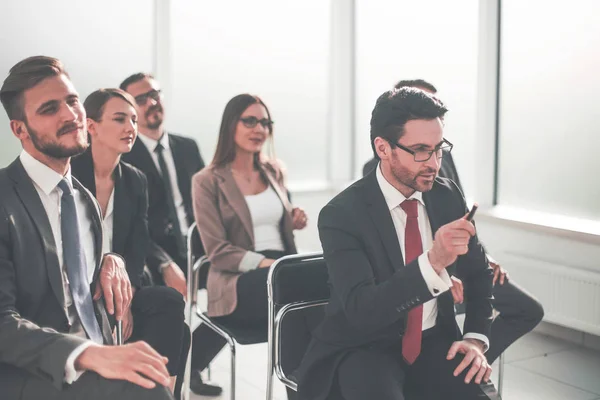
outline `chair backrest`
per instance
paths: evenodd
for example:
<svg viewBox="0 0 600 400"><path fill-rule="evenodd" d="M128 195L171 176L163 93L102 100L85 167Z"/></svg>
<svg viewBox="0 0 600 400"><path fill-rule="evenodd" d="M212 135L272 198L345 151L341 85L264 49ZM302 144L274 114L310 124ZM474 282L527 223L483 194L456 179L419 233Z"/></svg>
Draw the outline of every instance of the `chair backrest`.
<svg viewBox="0 0 600 400"><path fill-rule="evenodd" d="M188 299L190 299L190 303L189 318L191 318L191 306L197 304L197 294L198 290L207 288L206 287L207 278L210 265L207 256L204 255L204 249L201 242L199 232L195 221L189 228L187 234L187 250L188 264L187 268L188 286Z"/></svg>
<svg viewBox="0 0 600 400"><path fill-rule="evenodd" d="M275 370L280 379L285 383L293 372L297 369L310 342L314 328L321 322L324 316L324 310L330 295L327 267L321 253L317 254L287 256L276 261L271 267L268 280L270 316L272 320L270 334Z"/></svg>

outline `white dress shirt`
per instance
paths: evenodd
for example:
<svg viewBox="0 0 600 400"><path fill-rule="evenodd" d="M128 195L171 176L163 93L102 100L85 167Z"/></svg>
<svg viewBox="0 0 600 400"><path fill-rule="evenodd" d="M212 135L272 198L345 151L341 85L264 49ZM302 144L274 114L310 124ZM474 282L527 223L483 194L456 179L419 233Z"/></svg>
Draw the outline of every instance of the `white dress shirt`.
<svg viewBox="0 0 600 400"><path fill-rule="evenodd" d="M61 201L62 191L57 185L65 177L73 190L77 212L82 245L87 265L88 282L92 282L96 264L92 212L94 212L88 205L81 192L73 187L70 167L64 177L30 155L25 150L20 153L20 160L27 174L31 178L48 217L55 242L62 280L63 292L65 300L64 309L71 327L70 333L83 337L86 335L72 300L66 268L63 257L61 222ZM94 343L90 340L76 348L68 357L65 367L65 381L70 384L82 374L75 371L74 364L75 359L88 347Z"/></svg>
<svg viewBox="0 0 600 400"><path fill-rule="evenodd" d="M438 276L430 263L427 253L433 246L433 234L421 192L416 191L409 198L418 201L418 224L422 242L423 254L418 257L418 262L421 273L426 284L430 292L434 298L424 303L423 304L423 313L422 330L426 330L435 326L438 313L437 301L436 297L448 290L452 287L452 282L445 268ZM376 172L376 177L391 215L403 256L405 259L405 232L407 215L399 204L408 199L387 181L383 175L378 164ZM485 345L485 349L489 348L489 342L487 337L483 335L475 333L465 333L464 338L471 338L481 340Z"/></svg>
<svg viewBox="0 0 600 400"><path fill-rule="evenodd" d="M174 199L173 199L179 222L182 235L185 235L189 227L187 223L187 218L182 195L179 189L175 163L169 143L168 133L164 132L162 136L158 141L148 137L140 132L138 138L147 148L160 174L162 174L158 158L158 154L155 151L156 147L159 143L164 147L163 154L169 175Z"/></svg>

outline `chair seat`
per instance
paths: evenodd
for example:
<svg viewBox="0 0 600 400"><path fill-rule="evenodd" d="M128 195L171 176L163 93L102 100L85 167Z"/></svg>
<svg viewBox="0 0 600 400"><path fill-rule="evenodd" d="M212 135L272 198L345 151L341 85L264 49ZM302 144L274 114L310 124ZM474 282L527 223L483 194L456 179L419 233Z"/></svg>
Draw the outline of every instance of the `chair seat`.
<svg viewBox="0 0 600 400"><path fill-rule="evenodd" d="M268 341L268 326L260 327L243 327L226 324L220 321L219 318L210 318L204 311L203 315L211 319L211 322L229 335L234 338L237 343L244 345L264 343Z"/></svg>

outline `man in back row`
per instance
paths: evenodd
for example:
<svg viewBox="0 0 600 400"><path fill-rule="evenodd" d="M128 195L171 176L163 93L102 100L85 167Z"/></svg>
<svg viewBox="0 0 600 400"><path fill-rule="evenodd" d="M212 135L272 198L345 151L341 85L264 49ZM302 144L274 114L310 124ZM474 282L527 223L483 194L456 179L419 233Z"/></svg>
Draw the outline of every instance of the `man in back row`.
<svg viewBox="0 0 600 400"><path fill-rule="evenodd" d="M148 194L149 198L148 223L152 244L147 262L155 284L168 286L178 290L185 298L187 291L187 245L186 236L188 229L194 222L192 205L191 182L192 176L205 166L198 147L193 139L167 132L164 127L164 112L163 99L158 81L152 75L145 73L137 73L128 77L121 83L120 88L130 93L136 101L139 120L139 135L131 151L123 155L123 160L144 172L148 180ZM203 382L200 374L218 353L225 344L225 340L202 323L193 333L191 389L196 394L207 396L218 396L222 391L220 387Z"/></svg>
<svg viewBox="0 0 600 400"><path fill-rule="evenodd" d="M169 376L166 366L167 360L143 342L113 347L111 313L118 321L128 312L132 294L123 259L114 254L102 254L102 228L99 208L92 196L70 173L70 158L85 151L87 147L86 116L79 96L61 62L54 58L39 56L26 59L14 65L0 90L0 98L10 120L11 131L21 142L23 150L14 162L0 171L0 391L2 399L31 400L43 399L64 400L103 399L122 400L146 399L167 400L173 397L165 386L169 384Z"/></svg>
<svg viewBox="0 0 600 400"><path fill-rule="evenodd" d="M493 292L494 297L492 304L495 310L499 313L492 323L490 338L490 347L486 353L487 360L491 364L511 345L521 337L535 328L543 318L544 312L542 305L530 294L510 280L507 273L490 255L486 254L489 264L494 269ZM462 193L464 193L454 161L450 152L444 152L438 176L450 179L455 182ZM430 94L434 95L438 92L434 85L422 79L404 80L398 82L394 88L412 87L420 89ZM363 169L363 175L366 175L375 169L380 160L374 158L366 163Z"/></svg>

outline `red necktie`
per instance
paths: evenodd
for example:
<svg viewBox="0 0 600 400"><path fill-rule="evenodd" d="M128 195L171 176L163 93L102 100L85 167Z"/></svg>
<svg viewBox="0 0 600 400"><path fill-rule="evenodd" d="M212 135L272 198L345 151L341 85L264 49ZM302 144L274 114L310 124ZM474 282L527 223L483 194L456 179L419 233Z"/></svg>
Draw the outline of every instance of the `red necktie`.
<svg viewBox="0 0 600 400"><path fill-rule="evenodd" d="M422 242L418 224L418 201L413 199L402 201L400 207L406 212L407 216L405 231L405 265L416 259L423 253ZM419 305L409 311L406 329L402 339L402 353L404 358L408 365L412 365L421 352L422 333L423 306Z"/></svg>

